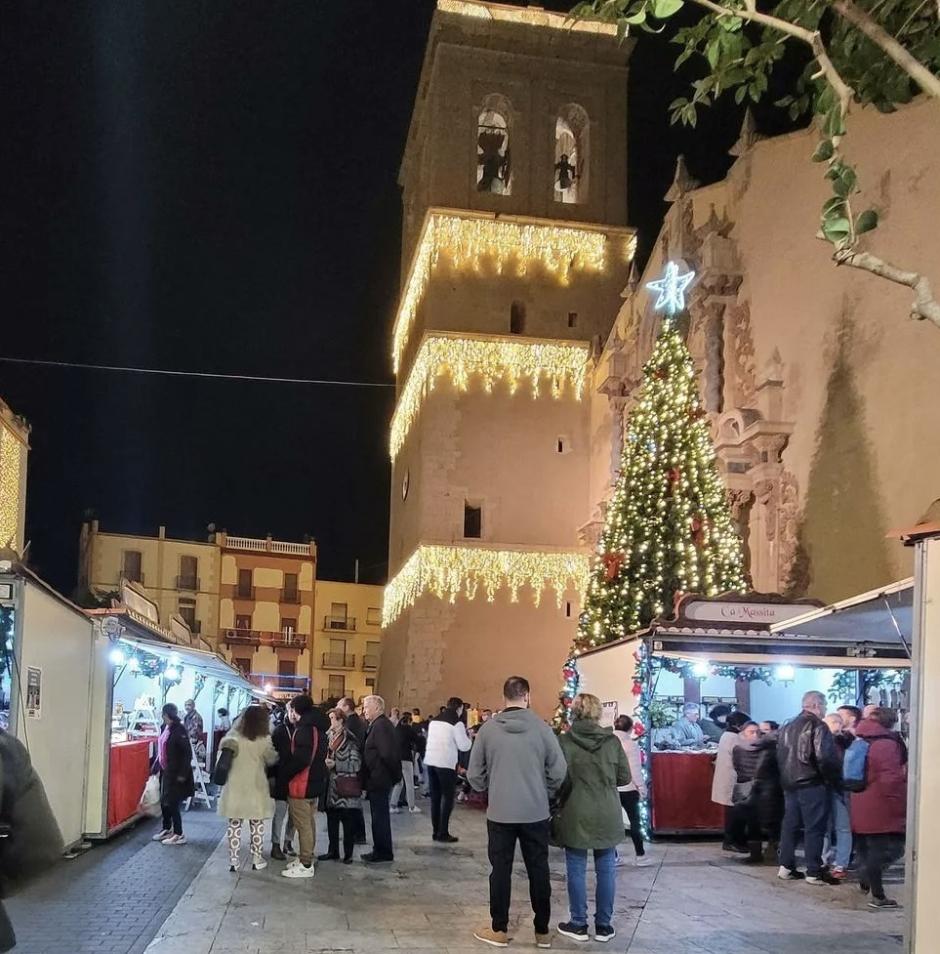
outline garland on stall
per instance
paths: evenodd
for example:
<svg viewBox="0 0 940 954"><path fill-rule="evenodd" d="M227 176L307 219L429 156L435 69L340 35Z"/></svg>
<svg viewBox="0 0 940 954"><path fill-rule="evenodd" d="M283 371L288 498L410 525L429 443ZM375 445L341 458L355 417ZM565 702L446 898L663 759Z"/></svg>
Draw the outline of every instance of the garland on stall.
<svg viewBox="0 0 940 954"><path fill-rule="evenodd" d="M199 672L195 674L194 680L193 701L197 700L200 693L204 687L207 676L203 673Z"/></svg>
<svg viewBox="0 0 940 954"><path fill-rule="evenodd" d="M580 677L577 662L577 652L573 648L563 666L562 673L564 682L563 687L559 694L559 702L553 717L552 726L556 733L564 732L570 727L569 714L571 702L579 690Z"/></svg>
<svg viewBox="0 0 940 954"><path fill-rule="evenodd" d="M5 606L0 608L0 678L8 671L12 674L13 668L11 662L13 647L14 623L14 611L12 607Z"/></svg>
<svg viewBox="0 0 940 954"><path fill-rule="evenodd" d="M848 701L854 705L864 705L872 690L901 691L903 684L903 675L897 670L880 669L844 670L836 674L833 679L827 694L830 701L834 703L844 703Z"/></svg>

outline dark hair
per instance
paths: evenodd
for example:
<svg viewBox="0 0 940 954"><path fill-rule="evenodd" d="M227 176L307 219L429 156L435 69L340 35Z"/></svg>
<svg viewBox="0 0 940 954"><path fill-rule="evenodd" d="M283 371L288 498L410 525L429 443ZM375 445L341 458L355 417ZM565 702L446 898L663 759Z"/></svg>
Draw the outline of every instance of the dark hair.
<svg viewBox="0 0 940 954"><path fill-rule="evenodd" d="M709 711L708 716L713 722L717 722L718 719L722 717L726 717L732 712L732 708L726 704L718 704Z"/></svg>
<svg viewBox="0 0 940 954"><path fill-rule="evenodd" d="M294 697L290 703L295 712L300 716L313 709L313 702L309 695L301 694Z"/></svg>
<svg viewBox="0 0 940 954"><path fill-rule="evenodd" d="M267 710L259 705L251 705L242 713L238 729L240 735L249 740L254 740L270 734L269 716Z"/></svg>
<svg viewBox="0 0 940 954"><path fill-rule="evenodd" d="M347 697L342 697L337 701L337 705L342 705L354 711L356 707L355 701L352 697L346 696Z"/></svg>
<svg viewBox="0 0 940 954"><path fill-rule="evenodd" d="M412 714L407 709L401 713L400 720L400 724L410 725L412 721Z"/></svg>
<svg viewBox="0 0 940 954"><path fill-rule="evenodd" d="M615 721L615 729L619 731L630 732L633 726L633 721L631 717L626 715L619 715Z"/></svg>
<svg viewBox="0 0 940 954"><path fill-rule="evenodd" d="M862 719L862 712L860 708L854 705L848 704L837 706L837 711L844 710L850 712L858 723Z"/></svg>
<svg viewBox="0 0 940 954"><path fill-rule="evenodd" d="M779 723L773 720L763 720L763 722L770 726L771 731L777 731L780 727Z"/></svg>
<svg viewBox="0 0 940 954"><path fill-rule="evenodd" d="M503 693L504 699L509 702L520 701L525 694L530 693L530 684L526 678L519 676L511 676L504 682Z"/></svg>
<svg viewBox="0 0 940 954"><path fill-rule="evenodd" d="M216 711L218 715L227 717L229 714L228 710L225 708L220 708Z"/></svg>
<svg viewBox="0 0 940 954"><path fill-rule="evenodd" d="M412 713L415 715L420 716L421 714L421 710L416 707L412 709Z"/></svg>
<svg viewBox="0 0 940 954"><path fill-rule="evenodd" d="M747 728L751 726L755 726L759 729L759 723L752 720L747 722L741 726L739 731L742 731Z"/></svg>
<svg viewBox="0 0 940 954"><path fill-rule="evenodd" d="M752 721L751 717L747 713L740 711L730 712L726 720L726 728L737 733L748 723Z"/></svg>
<svg viewBox="0 0 940 954"><path fill-rule="evenodd" d="M329 716L335 716L341 723L345 724L347 717L346 712L338 707L338 706L330 708L327 714Z"/></svg>
<svg viewBox="0 0 940 954"><path fill-rule="evenodd" d="M162 715L169 718L174 721L179 721L178 708L174 703L166 703L162 709Z"/></svg>
<svg viewBox="0 0 940 954"><path fill-rule="evenodd" d="M897 721L897 715L895 709L884 707L876 707L868 717L887 729L892 729L895 725Z"/></svg>
<svg viewBox="0 0 940 954"><path fill-rule="evenodd" d="M454 709L455 710L465 705L461 698L455 696L448 699L446 706L446 708Z"/></svg>

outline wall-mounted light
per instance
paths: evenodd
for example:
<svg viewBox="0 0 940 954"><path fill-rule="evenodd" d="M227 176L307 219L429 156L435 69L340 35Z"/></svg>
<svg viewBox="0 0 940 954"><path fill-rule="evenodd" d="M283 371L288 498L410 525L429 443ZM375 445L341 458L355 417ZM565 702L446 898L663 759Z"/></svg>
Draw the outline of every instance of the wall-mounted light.
<svg viewBox="0 0 940 954"><path fill-rule="evenodd" d="M109 652L109 660L112 665L117 666L125 665L126 659L125 653L120 648L116 647Z"/></svg>

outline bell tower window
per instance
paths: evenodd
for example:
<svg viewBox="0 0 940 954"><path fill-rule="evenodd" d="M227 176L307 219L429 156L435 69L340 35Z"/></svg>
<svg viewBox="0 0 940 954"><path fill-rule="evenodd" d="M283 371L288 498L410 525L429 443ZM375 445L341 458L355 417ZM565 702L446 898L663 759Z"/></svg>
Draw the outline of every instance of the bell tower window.
<svg viewBox="0 0 940 954"><path fill-rule="evenodd" d="M526 307L524 302L520 301L513 301L510 310L510 334L517 335L524 335L526 332Z"/></svg>
<svg viewBox="0 0 940 954"><path fill-rule="evenodd" d="M556 119L555 134L554 200L566 204L575 204L585 202L587 198L588 174L588 117L586 111L578 105L573 103L562 107Z"/></svg>
<svg viewBox="0 0 940 954"><path fill-rule="evenodd" d="M477 166L476 185L478 191L506 195L511 194L510 113L509 101L501 95L493 94L486 97L478 117L476 146L477 150Z"/></svg>

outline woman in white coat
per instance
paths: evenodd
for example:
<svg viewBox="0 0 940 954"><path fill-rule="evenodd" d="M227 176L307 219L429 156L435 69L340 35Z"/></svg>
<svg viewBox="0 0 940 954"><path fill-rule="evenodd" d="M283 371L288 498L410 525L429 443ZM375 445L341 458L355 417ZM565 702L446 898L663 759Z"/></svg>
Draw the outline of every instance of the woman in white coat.
<svg viewBox="0 0 940 954"><path fill-rule="evenodd" d="M221 743L221 750L231 749L234 756L218 806L219 814L230 819L227 834L230 853L230 872L238 871L242 823L245 818L249 823L252 870L262 870L267 864L262 855L264 827L264 820L273 818L275 806L268 783L267 768L275 763L278 757L271 741L268 714L262 706L250 706L237 721L233 728Z"/></svg>
<svg viewBox="0 0 940 954"><path fill-rule="evenodd" d="M733 750L743 741L739 734L740 728L752 720L745 712L736 711L727 716L726 728L719 741L717 756L715 763L711 799L715 803L724 806L725 824L722 850L745 854L749 853L745 828L741 814L734 809L733 795L738 776L733 763Z"/></svg>
<svg viewBox="0 0 940 954"><path fill-rule="evenodd" d="M471 743L462 720L464 704L460 698L452 697L443 711L429 723L424 759L428 772L431 807L432 837L435 842L456 843L459 839L449 833L449 822L454 802L459 754L470 750Z"/></svg>

